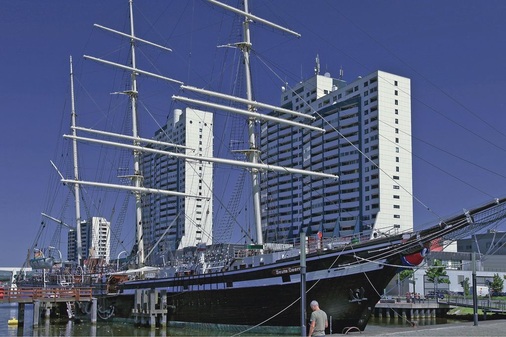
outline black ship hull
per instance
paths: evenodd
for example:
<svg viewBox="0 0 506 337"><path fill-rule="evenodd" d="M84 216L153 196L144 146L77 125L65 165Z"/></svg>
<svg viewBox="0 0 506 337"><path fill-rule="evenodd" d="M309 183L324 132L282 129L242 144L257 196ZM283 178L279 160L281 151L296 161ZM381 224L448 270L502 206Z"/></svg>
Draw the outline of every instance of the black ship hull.
<svg viewBox="0 0 506 337"><path fill-rule="evenodd" d="M400 270L418 265L430 249L442 248L442 242L482 229L506 217L506 199L500 199L454 217L422 231L378 238L361 242L325 242L320 239L309 238L304 249L307 253L301 264L301 252L299 246L292 249L250 252L241 256L234 254L232 261L206 246L207 251L196 250L194 258L201 262L192 265L183 264L160 270L155 278L146 278L147 274L136 275L140 278L112 285L104 282L95 284L98 299L100 318L134 318L134 311L146 310L146 303L138 300L140 294L148 292L158 294L157 306L167 311L168 324L195 323L209 327L219 327L254 328L253 332L292 333L300 331L302 323L308 324L309 306L303 310L306 317L301 317L301 284L305 279L305 291L303 299L306 303L316 299L327 314L332 332L342 332L344 328L355 327L363 331L386 286ZM128 271L112 274L125 280ZM218 267L210 262L220 262L222 267Z"/></svg>
<svg viewBox="0 0 506 337"><path fill-rule="evenodd" d="M173 277L133 281L122 284L118 296L109 298L117 303L116 316L128 317L134 305L135 290L155 289L167 293L168 321L173 322L188 322L212 325L227 325L273 327L279 332L280 327L291 328L290 333L301 327L301 274L300 262L298 258L288 259L273 264L207 274L184 274ZM306 297L308 301L315 299L327 313L333 331L340 332L347 327L356 327L364 331L371 314L384 289L399 270L404 253L416 254L420 247L413 244L402 244L402 236L392 238L375 240L353 246L349 245L329 250L321 250L308 254L306 262ZM308 322L309 315L304 320Z"/></svg>

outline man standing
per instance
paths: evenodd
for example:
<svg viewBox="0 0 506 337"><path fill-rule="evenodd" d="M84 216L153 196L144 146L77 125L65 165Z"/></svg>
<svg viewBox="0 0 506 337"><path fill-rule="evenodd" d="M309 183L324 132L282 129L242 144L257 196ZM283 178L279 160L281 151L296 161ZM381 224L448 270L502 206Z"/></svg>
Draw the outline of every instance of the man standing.
<svg viewBox="0 0 506 337"><path fill-rule="evenodd" d="M313 311L310 318L310 323L309 336L325 336L325 330L328 326L328 322L327 315L324 311L320 309L317 301L313 300L310 304L310 306Z"/></svg>

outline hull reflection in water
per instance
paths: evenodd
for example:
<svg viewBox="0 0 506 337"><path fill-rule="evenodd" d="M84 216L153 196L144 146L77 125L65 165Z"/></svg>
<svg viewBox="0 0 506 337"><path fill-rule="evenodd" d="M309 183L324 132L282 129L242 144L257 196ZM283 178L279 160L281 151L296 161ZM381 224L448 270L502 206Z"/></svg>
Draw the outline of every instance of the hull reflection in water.
<svg viewBox="0 0 506 337"><path fill-rule="evenodd" d="M93 325L90 323L89 318L83 317L81 323L72 322L74 321L41 320L37 327L33 327L33 305L26 305L25 310L25 320L23 326L8 326L7 321L12 317L17 317L17 305L5 304L0 304L0 336L30 336L37 337L56 336L75 337L88 336L92 337L105 336L136 336L140 337L181 336L231 336L230 331L223 331L169 327L164 329L159 328L153 329L142 327L135 327L133 323L129 322L108 322L100 321ZM255 336L247 333L240 336Z"/></svg>
<svg viewBox="0 0 506 337"><path fill-rule="evenodd" d="M372 317L370 318L368 326L365 330L370 330L381 327L384 328L390 328L412 326L414 324L417 326L425 326L445 324L449 324L458 323L459 321L454 320L445 318L433 317L422 317L411 320L400 316L398 317Z"/></svg>

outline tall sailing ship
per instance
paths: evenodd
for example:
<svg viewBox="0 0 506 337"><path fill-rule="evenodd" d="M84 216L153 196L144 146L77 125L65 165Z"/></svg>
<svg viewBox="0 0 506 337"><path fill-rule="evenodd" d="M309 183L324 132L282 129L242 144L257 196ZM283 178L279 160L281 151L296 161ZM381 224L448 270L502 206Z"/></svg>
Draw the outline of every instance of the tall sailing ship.
<svg viewBox="0 0 506 337"><path fill-rule="evenodd" d="M326 127L316 126L317 112L303 113L255 101L251 79L250 54L252 49L250 26L253 22L263 24L273 29L297 36L297 33L254 15L250 12L248 0L244 0L244 8L238 9L213 0L208 2L243 18L243 40L228 46L240 49L243 59L246 97L238 97L184 84L177 80L142 70L136 65L135 50L136 42L148 43L155 47L166 48L137 37L134 33L133 6L130 0L130 33L123 33L101 26L97 27L128 38L131 44L131 65L127 66L90 56L85 58L130 72L130 88L124 92L130 99L133 132L130 136L76 126L74 110L72 134L64 136L72 140L76 151L78 141L132 150L134 157L133 175L129 176L132 185L117 185L80 180L76 163L73 179L61 179L65 183L75 187L76 207L76 241L77 263L80 267L84 261L80 237L79 190L80 186L94 186L127 190L135 195L136 209L135 269L112 274L109 280L117 280L120 275L127 276L112 288L98 288L104 308L108 308L103 317L131 317L136 291L140 289L154 289L167 294L168 321L172 323L190 322L211 325L233 325L251 328L278 327L280 333L302 325L308 318L306 300L317 299L327 313L334 331L340 331L346 327L357 327L364 331L371 314L385 287L400 270L419 265L429 250L442 247L447 242L494 224L506 217L506 199L499 199L445 220L433 227L418 231L375 236L374 230L343 237L324 235L321 231L310 233L302 231L289 242L264 242L265 232L262 221L260 172L276 171L282 174L304 175L321 180L339 180L336 174L265 164L260 160L258 125L264 123L277 123L303 129L303 133L326 132ZM247 245L220 243L209 245L203 243L171 252L173 257L162 267L150 267L146 265L154 246L147 253L144 245L143 220L143 194L160 194L200 200L206 197L144 186L141 164L142 152L173 157L188 162L224 164L249 170L251 176L255 229L254 240ZM223 111L247 116L249 149L244 151L245 161L195 155L183 144L175 144L140 137L137 127L138 74L180 84L183 91L207 97L203 100L174 95L173 100L215 111ZM91 134L124 141L114 141L82 136L77 132ZM259 113L260 108L270 113Z"/></svg>

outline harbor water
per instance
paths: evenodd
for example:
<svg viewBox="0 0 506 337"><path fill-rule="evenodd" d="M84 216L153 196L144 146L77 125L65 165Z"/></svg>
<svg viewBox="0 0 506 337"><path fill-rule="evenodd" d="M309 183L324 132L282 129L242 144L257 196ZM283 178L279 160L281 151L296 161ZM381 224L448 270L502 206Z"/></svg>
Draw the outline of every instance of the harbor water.
<svg viewBox="0 0 506 337"><path fill-rule="evenodd" d="M239 335L238 332L181 328L172 327L160 328L137 327L131 322L119 322L99 321L95 324L91 324L89 320L83 319L79 323L67 320L63 321L41 319L38 326L33 327L33 305L25 305L25 320L22 326L8 324L9 320L17 317L18 308L17 304L0 304L0 336L31 336L36 337L63 336L67 337L74 336L87 336L91 337L106 336L137 336L142 337L147 336L151 337L166 336L228 336ZM244 333L240 333L241 336L259 336L258 334Z"/></svg>
<svg viewBox="0 0 506 337"><path fill-rule="evenodd" d="M26 305L25 310L25 320L23 326L11 325L8 324L9 319L17 317L17 312L18 308L17 304L0 304L0 336L31 336L35 337L42 336L88 336L92 337L105 336L177 336L259 336L255 334L225 331L207 330L200 330L184 328L174 328L172 327L151 329L146 327L136 327L130 322L106 322L98 321L97 324L91 324L88 320L83 320L79 323L71 321L50 321L42 319L37 327L33 326L33 305ZM367 327L365 332L386 328L393 329L409 327L413 322L401 319L384 317L382 318L372 317ZM417 326L442 326L458 322L456 321L438 318L430 318L426 319L420 319L415 322ZM335 334L341 332L333 331Z"/></svg>

